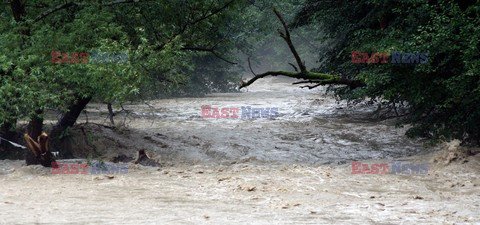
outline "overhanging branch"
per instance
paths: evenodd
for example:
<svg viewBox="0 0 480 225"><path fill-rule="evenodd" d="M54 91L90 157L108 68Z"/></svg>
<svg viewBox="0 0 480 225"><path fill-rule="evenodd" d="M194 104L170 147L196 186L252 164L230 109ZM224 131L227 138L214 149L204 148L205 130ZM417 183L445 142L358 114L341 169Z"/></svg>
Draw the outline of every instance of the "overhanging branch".
<svg viewBox="0 0 480 225"><path fill-rule="evenodd" d="M194 25L213 16L219 13L228 7L234 2L237 0L231 0L222 6L213 10L208 14L195 20L191 22L190 21L190 25Z"/></svg>
<svg viewBox="0 0 480 225"><path fill-rule="evenodd" d="M254 77L247 81L241 81L240 89L248 86L252 84L257 80L269 76L284 76L299 79L303 79L304 81L295 82L294 84L298 84L309 83L316 84L311 86L302 86L302 88L306 87L311 89L317 87L321 85L334 84L342 85L346 85L353 89L354 88L365 86L363 82L359 80L353 80L349 79L336 75L314 72L307 71L305 65L301 59L294 45L293 45L288 27L285 21L279 12L275 9L273 10L275 14L283 25L284 31L278 30L279 34L284 40L287 44L295 59L300 70L299 72L294 64L289 63L294 69L297 72L281 71L270 71L260 74L255 74L254 72ZM249 66L251 69L250 61L248 59Z"/></svg>
<svg viewBox="0 0 480 225"><path fill-rule="evenodd" d="M34 19L34 23L39 21L58 11L62 9L68 8L74 6L78 4L73 2L67 2L69 3L62 4L48 10L38 16Z"/></svg>
<svg viewBox="0 0 480 225"><path fill-rule="evenodd" d="M277 71L269 71L264 73L255 76L251 79L246 82L242 82L240 89L248 86L255 82L256 80L269 76L283 76L300 79L313 80L317 79L318 80L340 80L340 78L334 75L326 74L322 73L308 72L303 73L301 72Z"/></svg>
<svg viewBox="0 0 480 225"><path fill-rule="evenodd" d="M234 62L233 62L225 58L216 52L214 48L210 48L192 47L186 47L179 49L182 50L197 51L204 52L208 52L212 54L216 57L226 62L234 65L238 63Z"/></svg>
<svg viewBox="0 0 480 225"><path fill-rule="evenodd" d="M278 18L282 24L283 28L284 28L284 32L283 32L279 30L280 35L286 42L295 59L300 70L300 72L306 72L306 67L302 61L292 42L290 33L287 25L285 21L279 12L274 8L273 10L275 14Z"/></svg>
<svg viewBox="0 0 480 225"><path fill-rule="evenodd" d="M223 5L215 9L211 10L211 12L207 14L205 14L198 18L184 24L181 28L181 29L174 33L168 40L163 43L157 45L154 49L155 50L160 50L169 43L173 41L174 39L183 34L189 29L187 28L194 26L199 23L221 12L227 8L233 3L238 0L231 0L229 1Z"/></svg>
<svg viewBox="0 0 480 225"><path fill-rule="evenodd" d="M37 16L34 20L34 22L37 22L60 10L68 8L75 6L80 6L80 5L84 6L89 5L84 3L79 3L72 1L65 3L52 8ZM141 0L114 0L116 1L112 1L101 3L102 6L110 6L118 4L127 3L136 3L140 1Z"/></svg>
<svg viewBox="0 0 480 225"><path fill-rule="evenodd" d="M250 70L252 74L256 76L257 75L254 71L251 65L250 57L249 55L247 62L248 60L248 65Z"/></svg>

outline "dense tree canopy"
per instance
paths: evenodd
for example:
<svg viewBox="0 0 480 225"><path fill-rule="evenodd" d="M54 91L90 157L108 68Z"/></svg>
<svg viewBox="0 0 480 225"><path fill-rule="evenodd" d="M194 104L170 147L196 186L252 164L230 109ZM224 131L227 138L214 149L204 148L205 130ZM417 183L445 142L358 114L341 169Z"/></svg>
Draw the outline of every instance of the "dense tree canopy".
<svg viewBox="0 0 480 225"><path fill-rule="evenodd" d="M43 128L43 117L48 110L59 110L65 112L52 131L54 138L60 136L65 129L73 125L84 107L91 101L119 104L126 101L174 95L195 95L218 91L231 91L237 89L240 79L239 55L254 51L256 42L271 31L263 28L270 28L265 11L270 11L273 5L271 1L215 0L193 1L138 1L128 0L106 1L59 1L55 0L35 1L10 0L0 3L0 115L1 135L10 139L15 139L14 129L18 121L29 120L29 134L35 139ZM110 63L92 63L97 52L108 53L118 53L126 57L122 62L109 59ZM299 7L291 1L285 1L277 4L280 8L288 10ZM61 63L53 63L52 53L58 51L56 57ZM85 60L83 53L88 53L89 57Z"/></svg>
<svg viewBox="0 0 480 225"><path fill-rule="evenodd" d="M230 31L227 22L232 20L233 12L248 5L234 0L226 1L119 1L103 2L87 1L78 3L61 1L27 1L14 0L2 2L0 17L0 116L1 133L4 137L15 139L13 131L18 120L27 119L30 123L30 134L34 139L39 135L43 125L43 117L46 110L60 110L65 112L53 132L58 136L68 127L73 125L80 112L91 99L101 102L118 103L142 97L155 97L171 92L179 93L182 89L189 88L192 94L205 93L214 89L222 89L238 78L232 75L219 82L218 76L226 75L231 63L224 55L233 42L228 35L236 35L240 30ZM125 63L93 63L93 54L98 52L124 54L127 58ZM219 64L215 73L207 71L202 76L196 77L192 71L203 65L203 61L212 54L215 58L208 58L213 63ZM78 53L88 53L90 56L84 64L81 55L78 63L68 63L73 55ZM52 51L59 51L68 55L60 55L60 59L66 63L52 63ZM195 84L189 81L196 79Z"/></svg>
<svg viewBox="0 0 480 225"><path fill-rule="evenodd" d="M405 122L414 124L407 134L411 136L424 136L436 138L457 138L480 143L480 111L478 107L480 103L480 1L449 1L445 0L433 1L412 0L406 1L378 1L374 0L352 1L336 1L308 0L289 24L290 29L312 25L316 27L316 38L323 43L318 50L318 58L320 66L309 71L305 69L294 48L292 52L301 71L297 72L279 71L271 71L260 74L242 85L244 87L252 84L255 80L268 76L285 76L303 79L300 83L314 83L303 87L315 88L321 85L333 85L333 89L339 96L356 102L368 99L385 103ZM410 56L405 54L412 54L422 59L414 62L408 62ZM400 114L398 108L405 109ZM284 38L284 32L279 34ZM287 39L286 44L291 45Z"/></svg>
<svg viewBox="0 0 480 225"><path fill-rule="evenodd" d="M250 1L246 0L158 1L125 0L107 1L64 1L54 0L34 1L8 0L0 3L0 122L2 135L13 138L12 130L20 120L29 120L31 137L36 138L42 129L44 113L49 110L59 110L65 112L54 130L58 133L74 124L81 110L91 101L119 104L126 101L174 95L195 95L218 91L234 91L239 85L241 68L246 69L246 57L254 62L268 54L279 53L275 60L285 66L263 73L241 86L248 86L261 77L281 75L304 79L306 83L332 86L338 95L353 100L371 99L385 101L396 110L400 105L408 110L397 115L414 124L409 134L480 141L480 109L480 76L479 72L480 26L480 5L479 1L419 0L398 1L394 0L330 1L317 0L297 1ZM427 63L352 63L352 51L390 53L397 51L411 53L428 53ZM66 63L52 63L52 51L59 51L71 57L77 53L90 53L89 62L68 63L63 54L58 57ZM120 53L126 56L126 62L92 63L92 53ZM320 62L317 68L307 68L304 62ZM285 60L285 52L295 56ZM283 48L278 48L275 43L284 42Z"/></svg>
<svg viewBox="0 0 480 225"><path fill-rule="evenodd" d="M351 99L360 99L367 97L386 100L392 105L406 104L408 109L406 122L414 122L414 128L409 131L409 135L421 135L433 137L459 138L480 141L480 70L480 1L423 1L419 0L399 1L378 1L374 0L352 1L331 1L309 0L297 16L294 25L316 24L324 32L318 35L326 44L318 54L322 64L316 71L338 74L348 78L361 80L366 86L353 90L343 89L338 92ZM351 51L359 51L368 53L381 52L389 53L397 51L408 53L428 53L428 63L378 63L352 63Z"/></svg>

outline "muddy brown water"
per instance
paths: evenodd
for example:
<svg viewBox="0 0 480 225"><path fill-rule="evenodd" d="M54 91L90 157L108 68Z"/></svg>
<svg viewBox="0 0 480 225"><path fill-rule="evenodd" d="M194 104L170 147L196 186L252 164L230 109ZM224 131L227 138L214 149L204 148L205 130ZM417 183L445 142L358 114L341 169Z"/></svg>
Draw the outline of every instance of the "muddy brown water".
<svg viewBox="0 0 480 225"><path fill-rule="evenodd" d="M149 106L145 105L126 105L125 108L130 111L128 124L130 128L154 134L152 138L166 144L168 148L160 146L148 146L149 150L159 154L163 158L170 161L179 159L190 161L208 162L213 163L225 160L253 160L263 162L296 163L313 165L324 164L342 164L353 160L374 159L390 159L430 152L435 149L421 140L409 139L404 135L406 128L397 128L394 121L389 120L385 121L374 120L369 117L377 108L373 105L361 104L353 106L342 101L338 102L331 96L325 94L325 89L301 89L290 84L293 80L267 79L259 81L241 93L214 94L203 98L187 98L167 99L149 102ZM258 118L254 119L230 118L201 118L201 106L210 106L214 108L239 108L241 117L241 107L250 106L256 108L278 108L279 115L276 119ZM105 112L105 105L92 105L89 112ZM104 113L102 121L107 121ZM119 119L126 115L118 115Z"/></svg>
<svg viewBox="0 0 480 225"><path fill-rule="evenodd" d="M328 96L321 89L309 90L294 88L286 80L265 79L251 86L248 92L212 95L202 98L165 99L149 102L151 106L143 105L125 105L130 112L127 121L128 129L120 130L85 128L90 140L106 160L120 153L133 156L138 149L144 148L158 160L170 163L162 167L146 167L129 163L127 174L116 174L112 176L87 174L68 174L52 175L50 169L39 166L25 166L23 161L0 161L0 224L415 224L480 224L480 155L468 156L455 161L447 160L453 150L461 148L449 143L429 148L422 140L409 139L404 136L405 128L396 128L393 121L377 121L368 119L367 115L374 111L375 107L364 105L351 107ZM365 163L388 163L394 161L428 163L428 175L351 174L350 161L361 161ZM275 119L201 119L201 108L204 104L214 107L279 107L279 117ZM107 123L106 106L93 104L88 107L90 123ZM65 163L81 162L86 163L86 159L60 160ZM120 114L115 117L118 123L124 115Z"/></svg>

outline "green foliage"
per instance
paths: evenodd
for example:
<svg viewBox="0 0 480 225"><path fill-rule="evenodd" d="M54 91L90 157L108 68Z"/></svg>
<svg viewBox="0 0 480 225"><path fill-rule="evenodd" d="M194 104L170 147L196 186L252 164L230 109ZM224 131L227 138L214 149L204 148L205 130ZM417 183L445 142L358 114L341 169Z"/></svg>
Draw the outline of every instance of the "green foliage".
<svg viewBox="0 0 480 225"><path fill-rule="evenodd" d="M366 97L383 99L392 103L407 103L410 112L405 122L412 122L415 126L406 134L414 136L457 138L474 141L480 141L480 71L480 16L480 1L450 1L446 0L432 1L392 1L365 0L359 1L333 1L329 2L310 0L296 18L297 25L316 23L324 32L318 37L327 43L319 54L324 63L316 70L324 72L336 73L349 78L360 79L368 85L366 87L353 90L337 89L337 93L350 99L356 99ZM415 53L428 52L428 63L422 64L352 64L350 51L360 51L369 53L398 51Z"/></svg>
<svg viewBox="0 0 480 225"><path fill-rule="evenodd" d="M215 48L215 53L234 61L230 54L235 48L233 39L229 40L233 35L238 35L243 29L230 29L229 23L246 3L237 1L215 0L193 1L148 1L137 3L118 4L107 6L102 2L82 2L57 10L40 20L35 19L49 10L66 3L58 0L38 1L25 4L25 10L20 21L15 20L9 4L0 4L0 125L6 122L15 124L16 120L27 119L36 113L51 109L66 111L70 104L80 97L93 97L95 101L119 103L129 100L135 100L146 95L152 97L190 92L203 93L219 90L231 90L232 83L239 80L238 73L232 72L231 65L211 56L211 52L186 51L185 47ZM51 51L60 51L65 53L82 52L90 53L95 51L128 53L128 63L63 63L57 64L51 62ZM209 59L210 64L215 65L216 69L208 69L204 59ZM201 71L201 75L196 74Z"/></svg>

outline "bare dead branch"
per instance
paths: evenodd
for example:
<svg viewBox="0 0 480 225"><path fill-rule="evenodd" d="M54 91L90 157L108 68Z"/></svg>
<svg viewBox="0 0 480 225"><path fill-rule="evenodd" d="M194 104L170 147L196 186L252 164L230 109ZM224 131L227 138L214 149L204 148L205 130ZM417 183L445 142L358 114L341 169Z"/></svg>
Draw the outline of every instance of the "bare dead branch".
<svg viewBox="0 0 480 225"><path fill-rule="evenodd" d="M269 71L261 74L258 74L254 77L247 81L243 81L241 84L240 89L249 86L257 80L269 76L284 76L299 79L308 80L306 81L302 81L296 82L293 84L310 83L315 83L321 85L333 84L342 85L347 85L352 89L365 86L363 82L359 80L352 80L329 74L313 72L308 72L308 71L304 73L300 72L276 71Z"/></svg>
<svg viewBox="0 0 480 225"><path fill-rule="evenodd" d="M60 10L72 7L75 6L86 5L88 4L79 3L72 1L65 3L52 8L39 15L34 19L34 23L39 21ZM140 1L141 0L114 0L116 1L105 2L100 5L105 6L110 6L118 4L127 3L136 3Z"/></svg>
<svg viewBox="0 0 480 225"><path fill-rule="evenodd" d="M216 52L214 48L210 48L192 47L183 47L185 48L181 48L181 50L197 51L204 52L209 52L215 56L216 57L228 63L234 65L239 63L233 62L225 58Z"/></svg>
<svg viewBox="0 0 480 225"><path fill-rule="evenodd" d="M319 80L337 80L338 78L337 76L333 75L320 73L310 72L304 72L306 73L299 72L277 71L270 71L260 74L258 74L254 77L251 79L247 81L243 81L240 87L240 89L248 86L255 82L256 80L269 76L283 76L300 79Z"/></svg>
<svg viewBox="0 0 480 225"><path fill-rule="evenodd" d="M293 64L291 63L287 63L292 66L296 72L298 72L298 68Z"/></svg>
<svg viewBox="0 0 480 225"><path fill-rule="evenodd" d="M250 70L252 74L256 76L257 75L253 70L251 65L250 56L248 58L248 65Z"/></svg>
<svg viewBox="0 0 480 225"><path fill-rule="evenodd" d="M199 23L221 12L225 9L227 8L237 0L230 0L230 1L226 3L222 6L218 8L212 10L210 13L202 15L202 16L189 22L184 24L180 30L175 33L165 42L158 45L153 49L157 50L160 50L166 45L174 40L174 39L183 34L189 29L187 28L194 26ZM235 64L237 63L232 63Z"/></svg>
<svg viewBox="0 0 480 225"><path fill-rule="evenodd" d="M228 7L236 1L237 0L231 0L222 6L218 8L211 11L210 13L191 22L190 21L190 25L194 25L213 16L219 13Z"/></svg>
<svg viewBox="0 0 480 225"><path fill-rule="evenodd" d="M257 80L269 76L285 76L294 78L299 79L305 80L303 81L296 82L292 84L315 83L315 85L311 86L302 86L302 89L306 87L311 89L323 85L332 84L345 85L349 86L351 89L364 86L366 84L359 80L353 80L349 79L336 75L314 72L307 71L304 63L299 56L291 40L290 34L286 23L280 13L274 8L273 10L276 15L281 22L284 28L284 31L278 30L279 34L286 42L295 58L297 63L300 68L299 72L296 66L290 63L289 64L294 67L296 72L280 71L269 71L261 74L257 74L251 79L247 81L242 81L239 89L249 86ZM251 69L250 60L248 60L250 69Z"/></svg>
<svg viewBox="0 0 480 225"><path fill-rule="evenodd" d="M321 81L322 80L307 80L305 81L300 81L292 83L292 85L300 84L311 83L317 83Z"/></svg>
<svg viewBox="0 0 480 225"><path fill-rule="evenodd" d="M323 84L319 83L318 84L311 86L308 85L304 86L299 87L301 88L307 88L312 89L322 85Z"/></svg>
<svg viewBox="0 0 480 225"><path fill-rule="evenodd" d="M116 0L114 1L113 1L102 3L103 6L110 6L118 4L129 3L137 3L141 0Z"/></svg>
<svg viewBox="0 0 480 225"><path fill-rule="evenodd" d="M299 55L295 48L291 39L290 33L287 25L281 14L274 8L273 10L275 14L278 18L282 24L284 29L284 33L279 30L277 31L279 32L281 37L286 41L288 46L290 50L294 56L298 66L300 68L300 72L305 72L307 71L306 68Z"/></svg>

